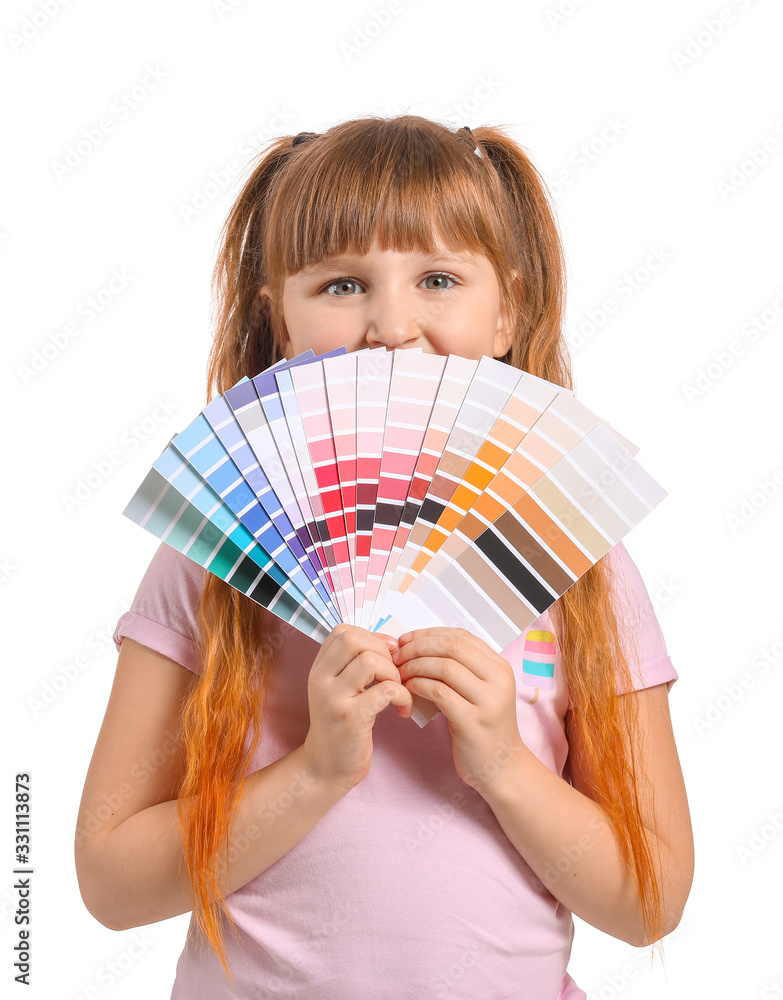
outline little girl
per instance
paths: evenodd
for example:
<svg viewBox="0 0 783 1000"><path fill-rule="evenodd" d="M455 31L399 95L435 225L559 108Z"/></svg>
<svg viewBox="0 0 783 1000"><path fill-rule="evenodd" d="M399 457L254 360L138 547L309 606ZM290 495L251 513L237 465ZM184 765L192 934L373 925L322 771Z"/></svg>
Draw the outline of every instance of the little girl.
<svg viewBox="0 0 783 1000"><path fill-rule="evenodd" d="M678 925L691 886L693 847L687 801L669 715L668 692L677 677L639 571L620 542L500 655L468 631L438 627L393 637L342 624L319 646L163 542L114 634L119 654L114 684L85 784L77 825L76 862L82 896L90 912L109 929L129 929L193 911L171 996L180 1000L281 997L303 1000L420 1000L433 995L459 1000L575 1000L586 996L567 973L574 914L635 947L657 942ZM544 183L523 150L498 128L452 130L418 116L366 118L279 140L262 155L229 214L215 271L217 329L208 369L207 400L280 360L310 350L388 348L495 358L570 389L572 384L563 331L565 280L562 248ZM526 648L548 657L550 680L540 685L523 668ZM413 695L431 700L441 712L421 729L410 719Z"/></svg>

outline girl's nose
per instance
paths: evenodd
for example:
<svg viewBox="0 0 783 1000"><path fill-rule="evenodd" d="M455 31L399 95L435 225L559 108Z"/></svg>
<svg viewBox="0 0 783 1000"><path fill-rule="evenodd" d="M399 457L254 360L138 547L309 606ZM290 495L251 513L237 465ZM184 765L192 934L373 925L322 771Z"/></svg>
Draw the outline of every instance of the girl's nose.
<svg viewBox="0 0 783 1000"><path fill-rule="evenodd" d="M404 296L385 296L378 301L367 320L366 341L371 348L384 346L388 349L413 346L419 339L422 333L419 319L414 313L412 306L404 300Z"/></svg>
<svg viewBox="0 0 783 1000"><path fill-rule="evenodd" d="M380 283L366 301L365 321L367 342L370 347L385 347L389 350L400 347L413 347L422 335L424 320L420 314L421 303L416 301L416 295L408 295L403 283L394 281L387 284Z"/></svg>

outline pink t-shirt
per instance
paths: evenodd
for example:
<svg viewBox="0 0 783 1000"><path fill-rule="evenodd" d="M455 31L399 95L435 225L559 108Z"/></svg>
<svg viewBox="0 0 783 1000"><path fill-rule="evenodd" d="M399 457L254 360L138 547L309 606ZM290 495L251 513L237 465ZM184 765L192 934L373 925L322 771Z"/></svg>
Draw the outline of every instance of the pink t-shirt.
<svg viewBox="0 0 783 1000"><path fill-rule="evenodd" d="M226 899L244 946L240 948L226 926L225 941L236 989L232 991L211 946L199 951L192 921L177 968L171 1000L274 997L301 1000L419 1000L434 995L459 1000L574 1000L586 997L567 972L573 932L572 915L540 882L506 836L483 797L460 779L454 766L446 717L441 712L422 729L389 706L375 720L371 769L365 779L337 802L292 850ZM113 637L117 646L126 635L199 673L194 635L198 600L206 570L162 542L140 584L130 610L120 618ZM254 772L303 744L310 724L306 682L319 645L269 615L269 622L285 639L275 660L259 745L250 769ZM559 656L554 656L554 677L535 690L536 675L523 668L525 638L530 629L553 631L546 612L503 652L516 673L518 726L524 743L559 776L569 752L563 724L568 705ZM678 679L637 567L621 542L607 556L627 584L627 635L640 637L641 669L635 687L639 689Z"/></svg>

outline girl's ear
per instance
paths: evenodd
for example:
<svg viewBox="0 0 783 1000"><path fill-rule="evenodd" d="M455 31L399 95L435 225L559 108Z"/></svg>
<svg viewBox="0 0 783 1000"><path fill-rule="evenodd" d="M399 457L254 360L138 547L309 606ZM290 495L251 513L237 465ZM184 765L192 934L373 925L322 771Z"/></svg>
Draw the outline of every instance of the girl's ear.
<svg viewBox="0 0 783 1000"><path fill-rule="evenodd" d="M287 335L287 332L284 332L282 337L275 338L279 341L278 348L283 358L288 359L293 357L290 340ZM262 285L258 292L259 298L263 299L267 299L267 313L269 310L268 308L271 303L271 298L267 285Z"/></svg>
<svg viewBox="0 0 783 1000"><path fill-rule="evenodd" d="M493 355L496 358L504 357L510 349L513 341L513 335L506 322L503 316L499 317L498 327L495 336Z"/></svg>
<svg viewBox="0 0 783 1000"><path fill-rule="evenodd" d="M510 317L506 302L501 301L499 317L495 336L494 349L494 357L499 358L505 356L511 348L513 343L513 329L510 321ZM514 269L511 273L513 282L517 280L518 272Z"/></svg>

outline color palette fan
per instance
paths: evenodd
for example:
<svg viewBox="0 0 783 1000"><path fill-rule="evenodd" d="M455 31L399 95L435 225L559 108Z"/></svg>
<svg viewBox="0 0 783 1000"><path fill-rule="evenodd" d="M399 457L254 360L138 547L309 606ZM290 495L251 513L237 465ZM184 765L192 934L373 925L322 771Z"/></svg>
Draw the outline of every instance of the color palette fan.
<svg viewBox="0 0 783 1000"><path fill-rule="evenodd" d="M668 494L634 460L638 449L576 399L570 390L491 358L471 359L381 348L349 353L342 349L317 357L310 351L243 380L212 400L163 451L122 513L317 642L343 621L396 635L417 627L465 627L501 652ZM415 697L413 717L421 727L439 710L428 701Z"/></svg>

